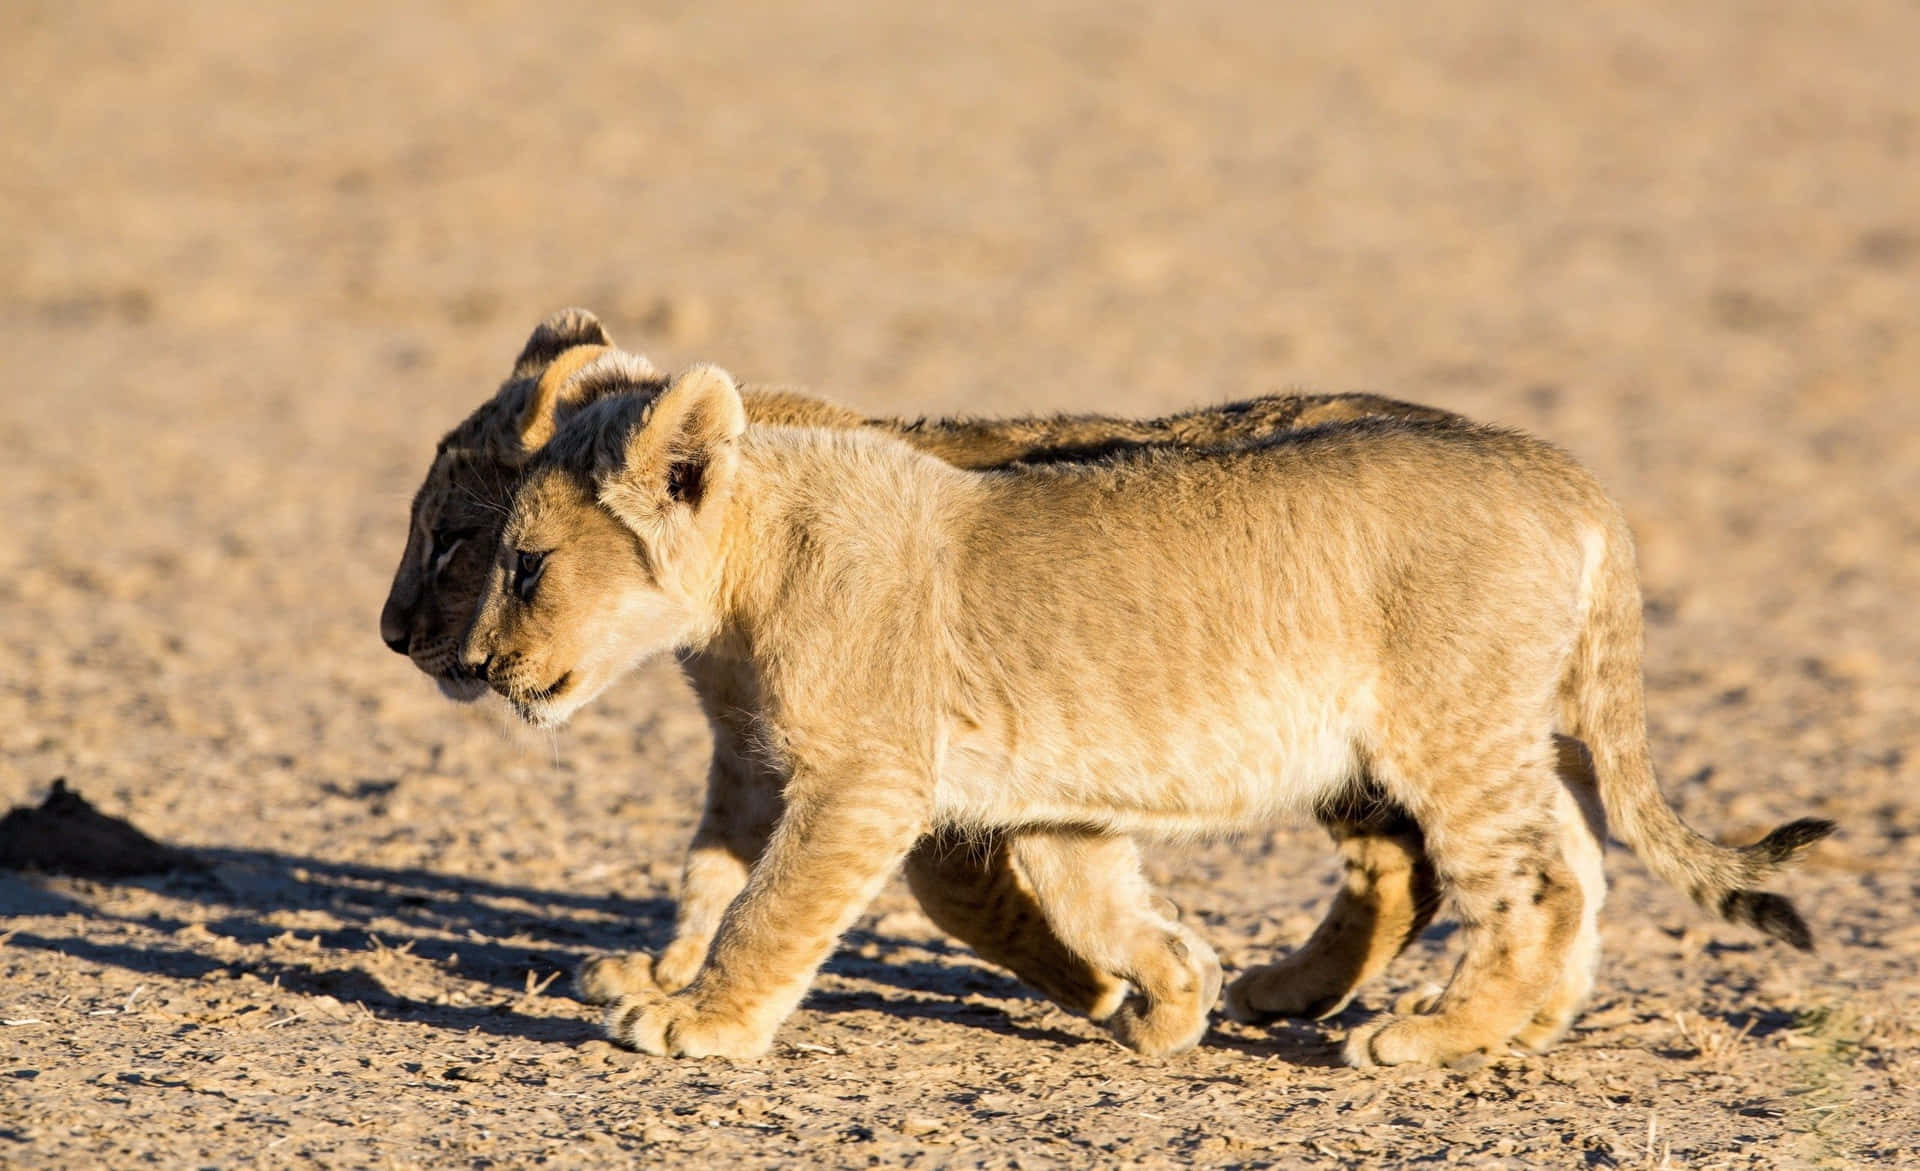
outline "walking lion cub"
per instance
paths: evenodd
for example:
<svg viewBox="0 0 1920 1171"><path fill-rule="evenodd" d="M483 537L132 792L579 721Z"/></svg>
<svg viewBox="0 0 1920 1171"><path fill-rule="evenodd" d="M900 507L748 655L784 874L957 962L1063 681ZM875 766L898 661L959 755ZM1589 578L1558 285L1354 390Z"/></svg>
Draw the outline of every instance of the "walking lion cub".
<svg viewBox="0 0 1920 1171"><path fill-rule="evenodd" d="M642 660L662 652L726 654L754 669L756 741L787 779L779 822L692 983L673 995L638 984L607 1015L614 1039L660 1055L760 1055L838 938L923 834L1017 829L1018 860L1061 943L1134 990L1110 1022L1122 1042L1151 1055L1197 1044L1220 986L1219 962L1145 887L1128 835L1233 831L1380 793L1413 816L1466 931L1460 966L1430 1011L1376 1021L1349 1036L1353 1064L1446 1063L1559 1033L1590 977L1568 958L1592 924L1563 834L1565 790L1555 775L1557 731L1586 741L1609 821L1656 873L1718 913L1805 947L1808 930L1785 899L1752 888L1833 826L1802 819L1741 850L1717 846L1687 828L1658 793L1643 718L1640 601L1626 524L1590 476L1555 448L1511 432L1465 424L1374 420L1306 430L1260 446L1218 451L1137 450L1077 463L966 472L874 431L748 425L738 390L724 371L702 366L663 386L609 352L579 377L633 380L632 392L598 396L572 416L527 467L461 658L532 724L557 725Z"/></svg>
<svg viewBox="0 0 1920 1171"><path fill-rule="evenodd" d="M601 393L628 393L637 374L664 388L665 378L633 354L620 367L628 381L582 382L580 373L614 346L601 321L584 309L553 313L531 333L498 391L443 437L410 508L408 538L380 619L382 638L458 701L476 700L488 687L459 664L459 648L482 594L518 474L570 413ZM866 418L828 400L791 390L747 387L740 391L749 425L880 430L957 466L983 470L1015 463L1087 462L1140 446L1213 446L1264 441L1286 431L1374 416L1448 420L1450 412L1366 394L1273 395L1147 419L1082 414L1003 418ZM597 956L579 969L579 993L593 1003L612 1003L638 984L677 992L697 975L726 908L742 889L778 818L784 780L757 749L756 687L751 666L717 653L689 653L679 662L712 726L713 742L704 806L681 872L672 938L658 953ZM1443 896L1412 818L1376 792L1372 799L1314 811L1337 843L1344 878L1322 924L1305 944L1256 980L1230 989L1229 1010L1244 1019L1332 1015L1426 927ZM1015 860L1009 834L932 832L911 851L902 869L913 894L934 924L1070 1010L1101 1020L1121 1005L1127 986L1061 946ZM1576 847L1597 856L1605 830L1595 819L1594 783L1583 750L1569 741L1561 752L1570 834L1594 821ZM1605 891L1596 859L1586 905L1596 911Z"/></svg>

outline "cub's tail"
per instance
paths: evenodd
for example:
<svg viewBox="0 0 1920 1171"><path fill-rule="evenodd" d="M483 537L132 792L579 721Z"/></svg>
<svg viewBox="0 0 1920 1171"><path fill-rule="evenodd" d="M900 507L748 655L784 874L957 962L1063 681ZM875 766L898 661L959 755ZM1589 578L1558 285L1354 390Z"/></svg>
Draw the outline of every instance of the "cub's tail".
<svg viewBox="0 0 1920 1171"><path fill-rule="evenodd" d="M1630 536L1617 511L1611 510L1608 531L1591 535L1585 561L1587 617L1562 687L1563 714L1572 734L1585 741L1591 753L1602 803L1615 832L1660 878L1729 921L1747 924L1803 950L1812 949L1812 936L1804 921L1786 897L1755 888L1837 827L1830 820L1805 818L1782 825L1754 844L1742 847L1721 846L1689 828L1662 796L1653 772L1646 730L1641 653L1643 642L1642 611Z"/></svg>

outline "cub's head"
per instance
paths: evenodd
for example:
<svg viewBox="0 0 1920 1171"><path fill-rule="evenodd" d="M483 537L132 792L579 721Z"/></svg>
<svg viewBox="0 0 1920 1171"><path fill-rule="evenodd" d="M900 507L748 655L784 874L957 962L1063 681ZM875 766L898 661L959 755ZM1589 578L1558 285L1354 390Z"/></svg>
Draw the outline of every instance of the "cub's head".
<svg viewBox="0 0 1920 1171"><path fill-rule="evenodd" d="M728 375L714 367L695 367L664 388L624 366L617 351L598 358L578 375L589 384L625 378L626 392L602 397L574 412L528 467L513 497L462 656L463 667L502 694L526 721L543 727L562 723L624 673L653 654L702 643L717 624L723 538L740 468L739 441L747 423L739 392Z"/></svg>
<svg viewBox="0 0 1920 1171"><path fill-rule="evenodd" d="M414 498L406 546L381 615L381 637L394 651L408 655L419 669L434 678L446 696L467 702L485 693L487 685L460 666L459 648L492 567L498 535L521 469L552 435L558 417L596 389L575 377L585 365L610 352L611 340L591 313L573 308L551 316L533 332L497 394L441 440L426 477Z"/></svg>

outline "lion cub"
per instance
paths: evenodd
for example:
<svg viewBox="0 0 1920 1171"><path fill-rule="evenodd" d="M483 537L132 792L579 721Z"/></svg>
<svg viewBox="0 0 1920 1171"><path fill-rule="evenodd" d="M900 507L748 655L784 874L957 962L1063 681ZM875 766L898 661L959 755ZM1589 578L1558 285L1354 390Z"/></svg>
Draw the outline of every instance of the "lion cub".
<svg viewBox="0 0 1920 1171"><path fill-rule="evenodd" d="M1127 834L1234 831L1378 791L1414 816L1465 929L1464 958L1431 1011L1376 1021L1348 1038L1354 1064L1441 1063L1500 1049L1563 1010L1566 953L1583 929L1582 882L1561 841L1555 732L1586 741L1609 819L1656 873L1722 914L1804 946L1808 930L1786 900L1751 887L1833 827L1799 820L1740 850L1716 846L1687 828L1658 794L1647 750L1640 669L1641 612L1630 539L1618 510L1570 457L1520 434L1469 425L1373 421L1304 431L1255 448L1207 452L1145 449L1085 463L964 472L879 433L747 426L739 393L727 374L709 367L583 407L534 459L518 489L462 659L532 724L559 724L641 660L665 651L727 653L755 669L757 738L788 778L780 821L693 982L676 995L640 988L609 1010L616 1040L661 1055L760 1055L838 938L925 832L1019 828L1019 860L1062 943L1136 990L1111 1020L1119 1039L1144 1053L1171 1053L1199 1041L1220 982L1208 945L1164 913L1139 876Z"/></svg>
<svg viewBox="0 0 1920 1171"><path fill-rule="evenodd" d="M458 701L476 700L488 687L459 665L459 646L480 600L519 472L572 411L603 394L631 391L634 380L665 385L666 379L637 355L627 354L618 380L580 378L587 366L614 348L602 323L585 309L553 313L532 332L497 392L443 437L410 509L408 539L380 620L382 637ZM1451 413L1367 394L1273 395L1147 419L1082 414L1003 418L866 418L824 399L782 388L741 388L748 425L880 429L959 467L983 470L1013 463L1082 462L1140 446L1215 446L1264 441L1286 431L1375 416L1447 421ZM578 992L592 1003L612 1003L640 984L677 992L697 975L726 908L743 887L777 820L784 782L757 750L754 672L718 653L683 655L681 666L712 726L713 744L703 811L685 857L672 938L658 953L594 956L578 970ZM1240 1019L1332 1015L1426 927L1441 898L1418 825L1380 794L1314 811L1337 843L1344 879L1322 923L1302 947L1227 990L1227 1010ZM927 835L903 864L907 884L933 923L1062 1005L1099 1021L1119 1007L1127 986L1061 946L1014 858L1009 835L954 831ZM1593 856L1584 904L1591 915L1604 897L1594 783L1580 745L1561 745L1570 849ZM1598 939L1585 935L1569 965L1593 969Z"/></svg>

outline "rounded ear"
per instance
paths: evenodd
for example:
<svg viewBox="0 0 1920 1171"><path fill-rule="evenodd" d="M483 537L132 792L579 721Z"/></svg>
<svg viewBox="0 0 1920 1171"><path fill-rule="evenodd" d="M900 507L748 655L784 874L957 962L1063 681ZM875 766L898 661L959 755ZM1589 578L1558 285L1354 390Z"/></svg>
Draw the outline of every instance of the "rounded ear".
<svg viewBox="0 0 1920 1171"><path fill-rule="evenodd" d="M611 394L657 385L663 380L659 372L645 357L589 343L563 351L547 366L529 392L516 424L522 453L530 455L547 444L563 422L568 408L581 406Z"/></svg>
<svg viewBox="0 0 1920 1171"><path fill-rule="evenodd" d="M511 377L516 379L536 377L564 352L578 346L612 347L613 342L596 316L583 308L567 308L554 313L539 324L530 336L516 360Z"/></svg>
<svg viewBox="0 0 1920 1171"><path fill-rule="evenodd" d="M714 446L737 439L747 427L745 409L736 383L728 372L716 365L699 365L690 368L674 379L656 402L648 421L648 430L669 427L680 439L697 446Z"/></svg>
<svg viewBox="0 0 1920 1171"><path fill-rule="evenodd" d="M626 438L620 467L603 470L600 501L637 532L646 532L660 524L677 505L698 513L714 493L724 487L737 457L736 441L746 428L746 414L736 385L728 373L716 366L696 366L678 376L653 403L644 420Z"/></svg>

